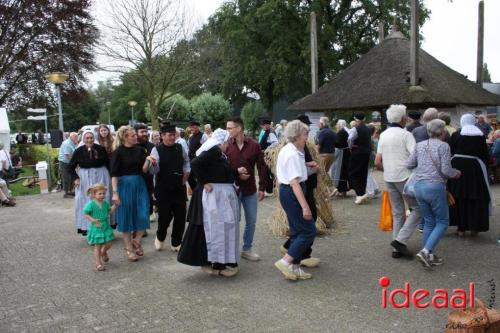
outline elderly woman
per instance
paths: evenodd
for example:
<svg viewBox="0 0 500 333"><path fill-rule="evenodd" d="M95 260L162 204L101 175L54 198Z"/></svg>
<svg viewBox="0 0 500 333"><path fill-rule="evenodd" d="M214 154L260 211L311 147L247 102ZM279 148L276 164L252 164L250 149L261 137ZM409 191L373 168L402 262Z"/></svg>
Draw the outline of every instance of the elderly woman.
<svg viewBox="0 0 500 333"><path fill-rule="evenodd" d="M107 125L101 124L97 129L97 134L96 143L104 147L107 153L109 158L111 158L113 150L113 146L114 140Z"/></svg>
<svg viewBox="0 0 500 333"><path fill-rule="evenodd" d="M234 182L237 175L231 167L227 158L224 153L227 147L228 134L226 130L216 129L211 136L196 152L196 156L191 162L191 170L195 175L198 181L189 208L188 219L190 223L182 244L178 258L179 262L195 266L202 266L202 270L210 274L231 277L238 273L238 263L240 258L239 249L239 223L240 219L239 204Z"/></svg>
<svg viewBox="0 0 500 333"><path fill-rule="evenodd" d="M455 198L456 204L450 207L450 225L458 227L458 235L463 237L466 231L470 231L474 235L480 232L488 231L491 200L487 170L489 155L485 137L480 129L475 126L476 118L471 114L466 114L461 117L461 129L452 135L450 142L451 153L454 155L452 159L452 166L462 172L465 176L455 180L448 181L448 188L450 192Z"/></svg>
<svg viewBox="0 0 500 333"><path fill-rule="evenodd" d="M75 224L77 232L85 236L89 227L89 221L85 218L83 210L84 205L88 202L87 191L90 186L97 183L110 184L109 163L108 155L105 148L95 143L94 134L92 131L85 131L82 136L82 145L75 150L69 163L69 170L74 179L75 191ZM111 195L109 189L106 194L106 200L110 201Z"/></svg>
<svg viewBox="0 0 500 333"><path fill-rule="evenodd" d="M288 123L283 134L285 136L287 143L279 152L277 161L276 170L277 179L279 184L279 194L280 202L287 216L290 230L290 247L284 257L276 262L275 266L282 272L286 279L293 280L297 280L310 279L312 275L303 271L300 267L300 263L306 252L311 246L314 240L316 233L316 228L312 213L305 197L306 189L305 183L308 173L305 159L304 148L308 137L309 127L297 119Z"/></svg>
<svg viewBox="0 0 500 333"><path fill-rule="evenodd" d="M408 159L407 166L410 169L415 169L414 173L415 185L414 183L415 196L419 206L422 217L424 221L424 228L422 242L423 248L416 256L419 261L427 268L442 264L443 260L437 257L433 252L440 240L447 230L449 223L449 213L446 186L445 183L448 178L460 178L461 172L451 167L450 146L444 141L448 132L447 132L444 121L435 118L426 124L427 132L429 139L418 143L415 149Z"/></svg>
<svg viewBox="0 0 500 333"><path fill-rule="evenodd" d="M349 167L350 155L350 151L348 147L348 139L349 135L346 121L342 119L339 119L336 124L337 138L335 145L336 148L334 165L332 169L332 178L336 187L336 191L332 194L344 197L346 196L346 194L350 189L348 181Z"/></svg>
<svg viewBox="0 0 500 333"><path fill-rule="evenodd" d="M142 147L137 145L137 135L135 129L129 126L122 126L118 131L111 163L112 189L113 189L112 202L119 205L116 214L117 230L123 233L123 237L126 247L127 259L130 261L138 261L137 256L144 255L141 244L141 240L145 230L149 228L150 221L149 216L149 197L145 181L142 174L148 172L150 165L156 163L155 159L147 154L147 153ZM134 238L131 237L134 232Z"/></svg>

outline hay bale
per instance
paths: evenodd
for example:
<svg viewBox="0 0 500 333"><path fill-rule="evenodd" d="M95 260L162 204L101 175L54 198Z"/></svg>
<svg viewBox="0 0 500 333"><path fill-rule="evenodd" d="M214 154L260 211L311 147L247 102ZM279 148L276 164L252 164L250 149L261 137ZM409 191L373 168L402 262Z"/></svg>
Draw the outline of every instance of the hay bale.
<svg viewBox="0 0 500 333"><path fill-rule="evenodd" d="M317 231L318 235L320 235L328 233L328 229L332 227L334 222L333 210L329 201L329 184L331 184L330 178L321 167L318 176L318 185L314 193L315 197L318 216L316 223ZM281 236L287 236L289 232L289 227L285 212L280 205L268 220L271 231L274 235ZM278 144L265 150L265 161L274 174L276 174L276 164L279 152L286 143L283 137ZM307 145L314 161L320 164L320 159L313 142L307 142ZM278 182L275 182L275 192L278 197L279 195Z"/></svg>

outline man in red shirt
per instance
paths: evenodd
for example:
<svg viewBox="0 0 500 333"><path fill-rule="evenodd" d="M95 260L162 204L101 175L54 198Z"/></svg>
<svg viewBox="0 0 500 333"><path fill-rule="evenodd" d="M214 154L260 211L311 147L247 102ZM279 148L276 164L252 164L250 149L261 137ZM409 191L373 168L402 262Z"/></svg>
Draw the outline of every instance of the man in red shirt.
<svg viewBox="0 0 500 333"><path fill-rule="evenodd" d="M242 172L236 182L238 189L239 200L243 208L245 216L245 228L243 238L243 249L241 255L242 258L253 261L260 261L260 256L252 250L257 214L257 202L263 200L267 183L267 171L263 153L258 142L244 135L244 125L242 119L238 117L233 117L227 123L226 128L230 135L229 144L226 153L232 168ZM256 164L259 172L259 184L258 195L254 172Z"/></svg>

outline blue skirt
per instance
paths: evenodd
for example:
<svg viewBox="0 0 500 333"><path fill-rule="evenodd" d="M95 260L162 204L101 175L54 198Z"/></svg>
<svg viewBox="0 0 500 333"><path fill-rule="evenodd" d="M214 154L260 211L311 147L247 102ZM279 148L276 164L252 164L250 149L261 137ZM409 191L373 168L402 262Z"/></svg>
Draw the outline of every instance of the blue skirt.
<svg viewBox="0 0 500 333"><path fill-rule="evenodd" d="M149 211L149 197L146 185L144 179L141 175L130 175L119 177L118 184L118 189L120 200L120 205L116 211L117 229L121 232L130 232L146 230L150 228Z"/></svg>

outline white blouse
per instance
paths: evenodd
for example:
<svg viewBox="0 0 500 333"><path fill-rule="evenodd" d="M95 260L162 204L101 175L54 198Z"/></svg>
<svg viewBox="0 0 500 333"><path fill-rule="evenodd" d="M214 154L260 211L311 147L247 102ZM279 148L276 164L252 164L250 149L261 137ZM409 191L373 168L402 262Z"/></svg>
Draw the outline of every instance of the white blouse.
<svg viewBox="0 0 500 333"><path fill-rule="evenodd" d="M307 169L305 163L305 156L303 152L299 151L293 143L289 143L280 150L278 156L276 170L277 176L276 174L279 183L289 185L292 180L296 178L300 178L298 182L302 182L307 180Z"/></svg>

